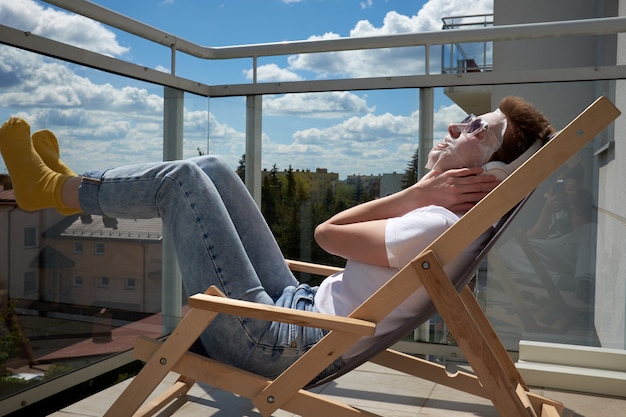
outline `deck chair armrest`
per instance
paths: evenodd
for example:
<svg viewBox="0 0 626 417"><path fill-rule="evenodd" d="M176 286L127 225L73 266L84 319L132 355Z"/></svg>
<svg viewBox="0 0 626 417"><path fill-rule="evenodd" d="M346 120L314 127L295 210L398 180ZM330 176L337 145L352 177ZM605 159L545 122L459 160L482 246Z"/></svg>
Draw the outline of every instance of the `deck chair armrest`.
<svg viewBox="0 0 626 417"><path fill-rule="evenodd" d="M307 273L324 276L327 276L343 270L343 268L312 263L294 260L286 259L286 263L290 270L298 272L302 272Z"/></svg>
<svg viewBox="0 0 626 417"><path fill-rule="evenodd" d="M189 307L221 313L264 320L295 324L305 326L350 333L362 336L370 336L374 334L376 324L368 321L357 319L299 310L275 306L205 294L197 294L189 298Z"/></svg>

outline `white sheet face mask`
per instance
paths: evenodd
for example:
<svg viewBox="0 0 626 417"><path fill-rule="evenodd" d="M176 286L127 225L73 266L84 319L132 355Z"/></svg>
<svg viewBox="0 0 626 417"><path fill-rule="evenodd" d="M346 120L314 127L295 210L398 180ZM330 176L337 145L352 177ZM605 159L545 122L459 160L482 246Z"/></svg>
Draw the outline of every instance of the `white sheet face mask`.
<svg viewBox="0 0 626 417"><path fill-rule="evenodd" d="M456 124L449 124L448 133L430 152L426 168L440 172L450 169L481 166L486 163L493 154L502 146L504 133L507 125L506 116L498 109L494 111L477 117L469 116L463 122Z"/></svg>

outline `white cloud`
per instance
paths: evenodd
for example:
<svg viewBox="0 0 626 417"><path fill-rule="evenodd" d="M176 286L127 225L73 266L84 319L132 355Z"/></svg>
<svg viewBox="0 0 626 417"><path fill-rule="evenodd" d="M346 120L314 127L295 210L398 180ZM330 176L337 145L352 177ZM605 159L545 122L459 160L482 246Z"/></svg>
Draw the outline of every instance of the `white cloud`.
<svg viewBox="0 0 626 417"><path fill-rule="evenodd" d="M319 78L326 78L331 76L362 77L393 75L409 75L423 72L423 60L424 48L404 48L382 49L367 51L352 51L329 53L291 55L288 60L288 69L295 71L312 71L317 74ZM460 0L429 0L415 16L406 16L393 11L387 13L380 28L376 26L367 20L358 21L350 31L349 37L383 36L404 33L412 33L442 30L442 17L488 13L493 12L493 0L477 0L470 3ZM340 34L332 33L326 33L322 35L312 36L308 39L328 39L339 38ZM438 53L438 48L431 48L431 53Z"/></svg>
<svg viewBox="0 0 626 417"><path fill-rule="evenodd" d="M409 135L417 133L417 119L415 115L405 116L393 115L389 113L379 115L368 114L360 117L351 117L331 127L322 129L314 128L299 131L294 134L295 141L302 143L322 143L332 148L336 146L354 148L382 140L386 142L392 142L397 138L406 139Z"/></svg>
<svg viewBox="0 0 626 417"><path fill-rule="evenodd" d="M368 106L366 99L350 92L328 92L324 93L312 93L288 94L281 96L266 96L263 103L263 111L266 116L298 116L306 118L341 118L355 114L371 113L375 111L375 107Z"/></svg>
<svg viewBox="0 0 626 417"><path fill-rule="evenodd" d="M158 71L170 74L171 73L170 69L162 65L157 65L154 69Z"/></svg>
<svg viewBox="0 0 626 417"><path fill-rule="evenodd" d="M49 7L45 8L32 0L0 0L0 23L25 31L72 45L111 56L119 56L127 53L130 49L119 44L114 33L99 23L85 17L53 9Z"/></svg>
<svg viewBox="0 0 626 417"><path fill-rule="evenodd" d="M146 112L160 112L162 108L162 99L142 88L128 86L117 89L110 84L97 84L91 81L88 77L79 75L72 70L72 66L45 58L41 56L5 46L0 46L2 52L3 60L0 70L0 84L3 88L0 94L0 106L11 107L44 106L48 108L62 108L80 106L84 108L97 108L101 110L114 110L140 114Z"/></svg>
<svg viewBox="0 0 626 417"><path fill-rule="evenodd" d="M276 64L272 63L263 65L257 67L257 81L262 82L279 81L283 82L292 81L299 81L303 79L301 76L294 72L287 69L281 68ZM251 80L253 79L253 69L244 70L244 75L246 79Z"/></svg>
<svg viewBox="0 0 626 417"><path fill-rule="evenodd" d="M369 8L373 6L373 0L365 0L367 1L362 1L360 4L361 8L364 9Z"/></svg>
<svg viewBox="0 0 626 417"><path fill-rule="evenodd" d="M342 178L350 174L379 174L393 172L403 172L417 146L419 111L406 116L387 113L380 115L368 114L359 117L354 116L326 128L311 128L297 131L292 135L293 141L287 144L278 143L268 138L263 143L264 163L269 170L274 163L282 170L290 164L295 168L304 169L314 169L320 167L326 167L339 172ZM448 121L462 118L465 114L457 105L451 105L439 108L435 115L435 138L443 137L447 130Z"/></svg>
<svg viewBox="0 0 626 417"><path fill-rule="evenodd" d="M30 121L35 129L50 128L58 134L63 158L79 173L89 168L103 168L129 163L155 161L162 159L162 90L157 88L158 94L138 83L121 87L110 84L120 80L111 75L109 83L96 81L91 70L60 62L13 48L0 46L0 105L3 114L20 114ZM347 92L265 96L263 103L264 115L273 117L290 116L294 119L319 118L311 125L320 127L305 129L285 125L282 132L263 132L263 161L270 167L275 163L282 169L290 165L301 169L323 167L338 171L343 175L354 173L379 173L404 170L417 144L418 115L375 114L376 107L368 103L368 96ZM341 74L352 76L408 71L415 73L415 67L421 65L415 54L402 50L383 50L365 53L358 51L348 53L297 55L290 57L287 69L273 63L260 66L257 74L260 81L297 81L303 79L299 71L313 71L319 78ZM52 37L70 43L83 42L82 47L113 55L129 51L116 41L114 33L94 22L41 6L29 0L0 0L0 23ZM210 132L211 153L221 153L234 167L244 148L245 134L228 124L219 121L205 110L185 111L185 156L192 156L197 148L205 149ZM380 28L367 21L356 22L349 36L368 36L424 30L441 24L440 17L447 9L478 12L474 7L488 3L484 0L474 2L470 11L466 6L452 8L453 0L431 0L417 16L403 16L394 12L388 12ZM462 118L463 112L455 106L441 108L435 118L435 137L443 135L448 121ZM80 38L76 30L63 30L63 23L69 27L78 27L91 36ZM340 35L327 33L312 38L332 38ZM278 135L287 135L288 141L279 140Z"/></svg>
<svg viewBox="0 0 626 417"><path fill-rule="evenodd" d="M88 168L85 155L94 155L99 167L107 167L121 163L143 162L161 159L162 149L163 98L141 87L133 86L115 87L108 83L97 83L87 78L91 71L6 46L0 46L0 54L3 58L0 68L0 105L6 118L10 115L20 115L30 123L33 130L47 128L57 133L67 162L76 170L81 172ZM85 73L79 75L77 71Z"/></svg>
<svg viewBox="0 0 626 417"><path fill-rule="evenodd" d="M158 87L155 93L150 86L124 79L121 86L115 86L121 79L111 76L106 78L108 82L92 81L100 78L100 74L80 66L65 63L11 47L0 45L0 111L3 120L12 115L23 117L31 124L32 131L45 128L53 131L58 136L63 160L79 174L89 169L104 169L121 165L162 160L163 138L163 107L162 88ZM241 146L245 141L245 134L228 125L219 122L207 111L184 111L184 158L197 155L197 147L206 152L208 132L211 131L211 145L221 150L234 166L241 155ZM0 172L7 172L3 162L0 158Z"/></svg>

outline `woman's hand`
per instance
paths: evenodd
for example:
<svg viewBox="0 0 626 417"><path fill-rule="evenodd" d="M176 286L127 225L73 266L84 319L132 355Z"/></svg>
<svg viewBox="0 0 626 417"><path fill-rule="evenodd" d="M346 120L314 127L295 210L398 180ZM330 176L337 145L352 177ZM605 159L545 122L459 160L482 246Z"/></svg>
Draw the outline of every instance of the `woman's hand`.
<svg viewBox="0 0 626 417"><path fill-rule="evenodd" d="M441 173L435 171L431 171L410 188L414 189L416 198L420 201L419 206L430 205L436 205L444 207L455 213L461 213L465 212L471 208L499 184L499 182L493 175L480 175L485 171L480 167L449 170Z"/></svg>

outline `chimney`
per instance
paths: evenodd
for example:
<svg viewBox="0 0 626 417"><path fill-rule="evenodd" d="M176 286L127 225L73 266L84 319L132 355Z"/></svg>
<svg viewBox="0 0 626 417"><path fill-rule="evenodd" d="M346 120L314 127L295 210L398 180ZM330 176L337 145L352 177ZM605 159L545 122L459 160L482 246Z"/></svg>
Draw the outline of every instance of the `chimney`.
<svg viewBox="0 0 626 417"><path fill-rule="evenodd" d="M2 184L4 190L10 190L14 187L12 187L12 182L10 176L5 174L0 174L0 184Z"/></svg>

